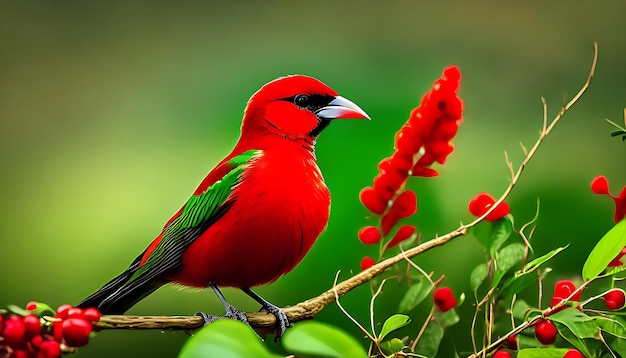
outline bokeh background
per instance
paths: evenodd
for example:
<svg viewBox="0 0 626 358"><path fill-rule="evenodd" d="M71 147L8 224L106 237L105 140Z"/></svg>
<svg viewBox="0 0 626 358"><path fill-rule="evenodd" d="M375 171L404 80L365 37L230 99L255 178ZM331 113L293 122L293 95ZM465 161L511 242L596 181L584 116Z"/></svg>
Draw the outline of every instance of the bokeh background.
<svg viewBox="0 0 626 358"><path fill-rule="evenodd" d="M328 228L302 263L291 273L257 292L279 305L294 304L330 288L337 270L343 279L358 271L360 259L377 249L359 244L355 232L368 222L357 192L372 182L378 161L392 152L393 135L445 66L457 64L463 73L461 95L465 101L465 120L455 141L456 149L437 178L414 180L410 186L418 192L420 210L413 220L426 239L450 231L469 219L466 204L479 190L500 194L510 181L503 154L506 150L516 165L523 158L519 143L532 146L542 123L541 95L547 99L551 118L584 82L591 63L594 39L601 49L597 73L587 94L574 106L535 156L509 200L518 226L534 217L537 197L541 199L541 212L532 242L538 255L567 244L571 246L551 264L556 269L547 284L561 278L576 278L591 247L612 226L613 208L609 199L591 194L588 184L596 174L606 174L615 194L626 182L626 142L608 136L612 129L605 117L622 124L626 97L626 38L624 34L624 1L582 2L437 2L417 1L219 2L215 1L147 2L1 1L0 6L0 306L40 299L54 306L77 302L122 270L158 233L162 225L183 203L205 174L229 151L237 139L242 111L249 96L268 80L297 72L317 77L364 108L372 118L372 122L350 121L335 123L318 139L317 156L334 199ZM80 357L175 356L187 337L183 332L134 331L104 331L78 352ZM446 284L469 296L468 272L484 258L481 247L470 235L415 259L425 270L447 275ZM167 286L139 303L129 314L190 314L199 310L221 313L220 304L210 291L189 293ZM463 321L448 333L440 357L471 348L468 331L473 311L471 298L459 310ZM370 287L360 287L341 300L354 317L367 324ZM377 322L395 312L403 288L390 281L376 307ZM360 339L360 331L332 304L316 318L339 326ZM225 294L237 307L253 311L259 307L238 291L226 289ZM416 321L404 333L414 335L429 307L425 303L412 313Z"/></svg>

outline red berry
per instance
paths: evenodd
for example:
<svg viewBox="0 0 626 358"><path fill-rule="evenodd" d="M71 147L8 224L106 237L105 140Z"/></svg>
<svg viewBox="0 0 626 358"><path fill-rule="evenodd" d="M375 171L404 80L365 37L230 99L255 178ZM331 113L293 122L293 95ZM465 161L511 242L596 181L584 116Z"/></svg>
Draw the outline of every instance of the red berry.
<svg viewBox="0 0 626 358"><path fill-rule="evenodd" d="M446 312L456 307L457 303L452 291L449 287L440 287L435 290L433 296L434 303L435 303L441 312Z"/></svg>
<svg viewBox="0 0 626 358"><path fill-rule="evenodd" d="M0 336L4 328L5 322L5 318L4 316L0 314Z"/></svg>
<svg viewBox="0 0 626 358"><path fill-rule="evenodd" d="M102 315L102 314L98 309L94 307L91 307L84 310L84 318L89 321L93 323L99 321Z"/></svg>
<svg viewBox="0 0 626 358"><path fill-rule="evenodd" d="M62 322L63 337L68 345L74 347L78 347L87 345L89 339L89 335L92 330L92 324L83 318L71 317Z"/></svg>
<svg viewBox="0 0 626 358"><path fill-rule="evenodd" d="M416 230L416 227L411 225L402 225L398 230L392 239L387 245L387 249L388 249L397 245L403 241L404 241L410 238Z"/></svg>
<svg viewBox="0 0 626 358"><path fill-rule="evenodd" d="M67 312L67 316L70 318L84 318L84 312L82 308L76 307L71 307Z"/></svg>
<svg viewBox="0 0 626 358"><path fill-rule="evenodd" d="M575 349L569 349L565 354L563 357L564 358L585 358L583 354L577 350Z"/></svg>
<svg viewBox="0 0 626 358"><path fill-rule="evenodd" d="M556 296L565 298L572 294L575 290L575 286L571 281L567 280L561 280L557 282L556 283L554 287L554 295Z"/></svg>
<svg viewBox="0 0 626 358"><path fill-rule="evenodd" d="M35 301L30 301L26 304L25 308L28 310L32 310L31 311L36 309L37 307L37 302Z"/></svg>
<svg viewBox="0 0 626 358"><path fill-rule="evenodd" d="M380 240L380 232L377 227L371 226L367 226L362 228L361 228L358 233L359 240L364 244L375 244L379 242Z"/></svg>
<svg viewBox="0 0 626 358"><path fill-rule="evenodd" d="M26 340L25 334L26 330L24 322L21 316L13 315L5 322L5 326L2 334L5 340L4 343L11 347L16 348L20 348L25 346Z"/></svg>
<svg viewBox="0 0 626 358"><path fill-rule="evenodd" d="M535 328L535 335L538 341L546 345L554 343L556 339L557 334L557 330L555 325L551 321L547 320L542 320Z"/></svg>
<svg viewBox="0 0 626 358"><path fill-rule="evenodd" d="M61 352L60 345L59 343L53 340L47 340L42 342L39 348L39 353L42 353L43 357L41 358L56 358L61 356Z"/></svg>
<svg viewBox="0 0 626 358"><path fill-rule="evenodd" d="M598 175L592 180L591 185L591 189L595 194L602 195L609 195L608 181L605 176L601 175Z"/></svg>
<svg viewBox="0 0 626 358"><path fill-rule="evenodd" d="M503 350L499 350L491 357L494 358L511 358L511 354L507 351Z"/></svg>
<svg viewBox="0 0 626 358"><path fill-rule="evenodd" d="M367 256L362 259L360 264L362 270L365 270L373 266L376 262L371 257Z"/></svg>
<svg viewBox="0 0 626 358"><path fill-rule="evenodd" d="M53 323L53 327L52 332L54 339L58 342L62 342L63 338L63 321L56 321L54 322Z"/></svg>
<svg viewBox="0 0 626 358"><path fill-rule="evenodd" d="M471 214L478 217L482 216L486 212L488 211L495 202L494 198L490 195L486 193L478 193L470 202L468 208ZM510 213L510 208L506 202L502 202L498 207L491 212L484 220L491 221L496 221L502 218Z"/></svg>
<svg viewBox="0 0 626 358"><path fill-rule="evenodd" d="M68 313L69 309L73 308L72 306L68 304L64 304L64 305L59 306L55 315L55 317L59 318L64 319L68 317Z"/></svg>
<svg viewBox="0 0 626 358"><path fill-rule="evenodd" d="M619 310L623 308L625 304L626 299L624 291L620 289L612 289L602 296L608 309L613 310Z"/></svg>
<svg viewBox="0 0 626 358"><path fill-rule="evenodd" d="M17 349L19 350L14 350L11 356L9 357L14 358L29 358L30 356L29 352L27 350Z"/></svg>
<svg viewBox="0 0 626 358"><path fill-rule="evenodd" d="M30 344L33 346L38 348L41 344L43 341L43 336L41 335L37 335L31 338L33 339L30 340Z"/></svg>
<svg viewBox="0 0 626 358"><path fill-rule="evenodd" d="M24 317L23 320L25 327L25 335L29 338L39 335L41 333L41 329L42 327L40 322L39 317L34 314L31 314Z"/></svg>

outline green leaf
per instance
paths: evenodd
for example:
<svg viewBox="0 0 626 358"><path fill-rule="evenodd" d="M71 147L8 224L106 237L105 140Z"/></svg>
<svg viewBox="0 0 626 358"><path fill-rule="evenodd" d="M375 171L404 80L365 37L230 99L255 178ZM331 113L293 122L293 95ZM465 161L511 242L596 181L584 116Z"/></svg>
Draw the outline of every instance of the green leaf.
<svg viewBox="0 0 626 358"><path fill-rule="evenodd" d="M505 281L498 295L500 297L516 294L518 293L530 284L538 279L537 274L533 272L540 266L551 259L566 248L568 246L557 248L542 256L531 261L525 266L524 270L516 271L513 277Z"/></svg>
<svg viewBox="0 0 626 358"><path fill-rule="evenodd" d="M584 339L576 337L572 332L560 323L555 324L562 338L568 342L575 348L581 352L585 357L591 358L600 356L602 351L604 350L603 344L601 341L594 339Z"/></svg>
<svg viewBox="0 0 626 358"><path fill-rule="evenodd" d="M615 339L610 345L611 348L622 357L626 357L626 340L620 339Z"/></svg>
<svg viewBox="0 0 626 358"><path fill-rule="evenodd" d="M485 220L477 224L473 229L473 234L481 244L483 244L487 249L491 257L494 257L496 252L509 237L513 231L513 225L512 218L510 215L502 218L494 222L490 222Z"/></svg>
<svg viewBox="0 0 626 358"><path fill-rule="evenodd" d="M392 355L400 351L406 346L403 341L397 338L392 338L391 340L383 342L380 344L381 348L385 354L390 355Z"/></svg>
<svg viewBox="0 0 626 358"><path fill-rule="evenodd" d="M435 320L438 322L441 327L445 329L454 325L460 321L460 318L457 313L455 309L451 309L451 310L444 312L437 310L435 311L434 316Z"/></svg>
<svg viewBox="0 0 626 358"><path fill-rule="evenodd" d="M487 265L485 263L481 263L473 269L470 275L470 286L473 292L476 292L477 290L487 277L488 271Z"/></svg>
<svg viewBox="0 0 626 358"><path fill-rule="evenodd" d="M408 312L413 309L427 297L428 297L434 287L422 277L419 277L416 282L411 285L402 298L399 304L398 312Z"/></svg>
<svg viewBox="0 0 626 358"><path fill-rule="evenodd" d="M520 299L517 299L513 305L512 312L513 317L518 319L521 320L525 320L527 312L531 309L530 305L524 300Z"/></svg>
<svg viewBox="0 0 626 358"><path fill-rule="evenodd" d="M529 348L527 349L523 349L518 352L517 358L562 358L568 350L567 348Z"/></svg>
<svg viewBox="0 0 626 358"><path fill-rule="evenodd" d="M567 308L554 314L549 317L551 321L560 323L567 327L577 338L599 338L599 326L593 318L588 316L579 310L574 308Z"/></svg>
<svg viewBox="0 0 626 358"><path fill-rule="evenodd" d="M582 274L584 280L587 281L596 277L604 271L609 263L613 260L626 245L626 219L623 219L618 223L601 238L589 255L583 267Z"/></svg>
<svg viewBox="0 0 626 358"><path fill-rule="evenodd" d="M26 309L13 304L9 304L8 306L7 304L7 310L12 313L23 317L28 315L31 313L28 309L27 311Z"/></svg>
<svg viewBox="0 0 626 358"><path fill-rule="evenodd" d="M444 330L436 321L432 321L427 324L426 328L423 333L418 342L414 353L419 354L426 357L434 357L436 356L444 334Z"/></svg>
<svg viewBox="0 0 626 358"><path fill-rule="evenodd" d="M290 354L294 354L300 357L312 358L313 357L336 358L367 357L367 353L358 341L340 329L325 323L314 321L304 321L296 324L286 332L282 339L283 346Z"/></svg>
<svg viewBox="0 0 626 358"><path fill-rule="evenodd" d="M598 315L594 317L597 323L601 330L610 334L620 339L626 339L626 321L619 317L607 317Z"/></svg>
<svg viewBox="0 0 626 358"><path fill-rule="evenodd" d="M193 336L186 341L179 354L178 358L198 358L211 357L234 358L248 357L271 358L276 358L281 357L269 351L250 327L239 321L228 319L224 319L212 323L202 328Z"/></svg>
<svg viewBox="0 0 626 358"><path fill-rule="evenodd" d="M516 265L523 261L526 248L523 244L519 243L513 243L503 248L497 253L496 262L496 270L492 284L492 287L496 287L507 272Z"/></svg>
<svg viewBox="0 0 626 358"><path fill-rule="evenodd" d="M386 320L383 324L380 334L378 338L381 340L388 334L393 331L409 324L411 320L410 317L402 314L394 314Z"/></svg>

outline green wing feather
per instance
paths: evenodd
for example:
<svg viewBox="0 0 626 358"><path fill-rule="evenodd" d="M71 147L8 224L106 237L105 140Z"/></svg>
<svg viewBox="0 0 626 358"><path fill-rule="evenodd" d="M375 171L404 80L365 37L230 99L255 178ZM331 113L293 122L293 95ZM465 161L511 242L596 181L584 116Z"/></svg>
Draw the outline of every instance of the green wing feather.
<svg viewBox="0 0 626 358"><path fill-rule="evenodd" d="M156 266L165 265L165 269L169 270L180 263L180 259L185 249L231 206L233 201L228 199L233 189L241 180L242 176L251 160L263 152L259 150L250 150L232 158L226 163L233 168L202 193L191 197L184 206L180 215L164 228L163 237L146 262L134 273L129 282L139 277Z"/></svg>

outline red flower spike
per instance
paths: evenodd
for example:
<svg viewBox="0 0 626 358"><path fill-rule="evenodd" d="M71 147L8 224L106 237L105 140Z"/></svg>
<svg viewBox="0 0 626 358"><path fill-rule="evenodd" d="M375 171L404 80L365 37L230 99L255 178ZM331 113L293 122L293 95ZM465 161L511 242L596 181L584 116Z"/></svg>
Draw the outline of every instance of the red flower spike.
<svg viewBox="0 0 626 358"><path fill-rule="evenodd" d="M397 223L401 218L398 212L396 202L394 202L391 208L381 219L381 223L382 235L386 237L392 229Z"/></svg>
<svg viewBox="0 0 626 358"><path fill-rule="evenodd" d="M585 357L582 353L575 349L569 349L565 354L563 357L564 358L585 358Z"/></svg>
<svg viewBox="0 0 626 358"><path fill-rule="evenodd" d="M404 184L407 177L403 175L396 171L391 171L383 173L376 176L373 181L373 186L375 191L378 196L385 200L390 200L395 194Z"/></svg>
<svg viewBox="0 0 626 358"><path fill-rule="evenodd" d="M457 303L452 291L449 287L440 287L435 290L433 294L433 299L435 304L441 312L446 312L456 307Z"/></svg>
<svg viewBox="0 0 626 358"><path fill-rule="evenodd" d="M412 176L427 177L433 177L438 176L439 173L434 169L430 168L422 167L417 167L417 166L412 169Z"/></svg>
<svg viewBox="0 0 626 358"><path fill-rule="evenodd" d="M591 185L591 189L595 194L602 195L609 195L608 181L605 176L601 175L598 175L592 180Z"/></svg>
<svg viewBox="0 0 626 358"><path fill-rule="evenodd" d="M624 292L620 289L614 289L609 291L603 295L603 299L608 309L613 310L619 310L623 308L626 302L626 297Z"/></svg>
<svg viewBox="0 0 626 358"><path fill-rule="evenodd" d="M362 270L366 270L375 265L376 262L371 257L367 256L361 260L361 261L360 265Z"/></svg>
<svg viewBox="0 0 626 358"><path fill-rule="evenodd" d="M62 322L63 332L63 337L65 341L69 346L74 347L79 347L87 345L89 339L89 335L92 330L92 324L83 318L71 317Z"/></svg>
<svg viewBox="0 0 626 358"><path fill-rule="evenodd" d="M369 210L374 213L380 215L386 210L387 206L387 201L379 197L376 192L372 187L367 187L362 189L360 193L360 200L363 205Z"/></svg>
<svg viewBox="0 0 626 358"><path fill-rule="evenodd" d="M542 320L535 328L535 335L538 341L544 345L548 345L554 343L556 339L557 333L558 333L556 328L552 322L548 320Z"/></svg>
<svg viewBox="0 0 626 358"><path fill-rule="evenodd" d="M510 358L512 357L510 353L508 351L504 350L500 349L502 350L498 350L492 357L493 358Z"/></svg>
<svg viewBox="0 0 626 358"><path fill-rule="evenodd" d="M391 248L408 239L415 233L416 229L416 227L411 225L402 225L398 230L392 239L387 245L386 247L387 249Z"/></svg>
<svg viewBox="0 0 626 358"><path fill-rule="evenodd" d="M411 190L406 190L399 195L395 200L394 205L397 209L399 216L403 218L409 217L417 212L417 198L415 193Z"/></svg>
<svg viewBox="0 0 626 358"><path fill-rule="evenodd" d="M361 228L358 233L358 237L360 241L364 244L365 244L369 245L378 243L380 240L380 232L377 227L371 226L367 226L362 228Z"/></svg>

